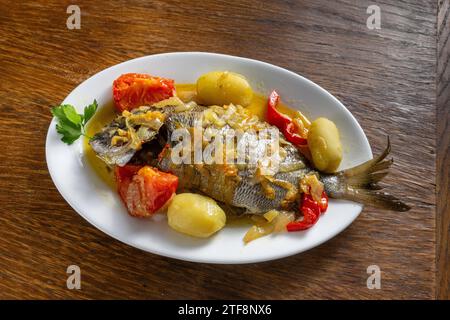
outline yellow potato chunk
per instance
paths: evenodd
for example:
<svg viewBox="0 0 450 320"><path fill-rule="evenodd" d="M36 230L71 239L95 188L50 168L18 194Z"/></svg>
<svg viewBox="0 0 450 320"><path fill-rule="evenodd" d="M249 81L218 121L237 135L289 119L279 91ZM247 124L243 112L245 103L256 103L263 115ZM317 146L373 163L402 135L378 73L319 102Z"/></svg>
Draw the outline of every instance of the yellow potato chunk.
<svg viewBox="0 0 450 320"><path fill-rule="evenodd" d="M311 123L308 136L308 143L312 156L313 163L318 170L328 173L331 173L336 171L340 164L342 159L342 147L338 130L335 124L331 121L325 118L319 118Z"/></svg>
<svg viewBox="0 0 450 320"><path fill-rule="evenodd" d="M167 217L168 215L168 223L170 227L179 232L190 235L195 237L206 238L223 228L226 222L226 217L225 213L219 205L212 199L202 195L190 193L184 193L174 196L168 208Z"/></svg>
<svg viewBox="0 0 450 320"><path fill-rule="evenodd" d="M253 96L253 90L245 77L239 74L227 71L214 71L201 75L197 81L197 96L202 104L209 105L227 105L231 103L236 105L247 106L251 103Z"/></svg>

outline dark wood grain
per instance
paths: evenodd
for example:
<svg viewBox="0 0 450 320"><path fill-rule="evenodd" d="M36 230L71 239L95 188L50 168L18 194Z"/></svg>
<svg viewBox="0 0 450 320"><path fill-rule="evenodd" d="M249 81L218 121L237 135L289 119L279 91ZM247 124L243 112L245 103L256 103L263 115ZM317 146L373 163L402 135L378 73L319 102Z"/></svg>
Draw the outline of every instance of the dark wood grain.
<svg viewBox="0 0 450 320"><path fill-rule="evenodd" d="M437 195L438 199L437 204L437 272L437 297L441 299L450 299L450 294L449 290L450 284L450 259L449 244L450 222L450 208L448 205L448 199L450 199L450 190L449 186L450 180L450 105L450 40L450 0L439 1L438 19L437 22L438 46L437 81L437 170L438 174L437 179Z"/></svg>
<svg viewBox="0 0 450 320"><path fill-rule="evenodd" d="M2 1L0 5L0 120L2 137L0 143L0 298L163 298L244 298L299 299L310 298L351 299L411 299L442 297L449 291L442 283L448 280L448 247L437 246L437 241L447 241L448 219L446 201L440 201L440 214L436 215L436 101L437 1L402 0L272 1L108 1L76 1L82 12L81 30L67 30L66 23L68 1ZM47 170L44 151L45 138L50 119L50 106L57 104L79 83L104 68L135 57L170 51L211 51L248 57L273 63L303 75L327 89L345 104L361 124L375 152L383 150L386 134L391 136L395 165L386 181L391 191L412 205L412 211L402 214L367 207L350 227L332 240L308 252L277 261L239 266L198 264L174 260L150 254L127 246L105 235L81 218L61 197L52 182ZM440 119L439 169L448 166L448 122ZM80 265L82 272L82 290L66 289L66 267L72 264ZM382 269L382 289L370 290L366 288L367 266L377 264ZM366 27L367 7L372 3L381 6L381 30L370 30ZM443 81L438 82L444 93L439 96L442 115L448 117L448 88ZM448 176L439 174L440 196L447 194ZM439 28L447 33L439 38L442 45L448 31L448 22ZM441 257L436 265L436 247ZM450 66L443 70L447 80Z"/></svg>

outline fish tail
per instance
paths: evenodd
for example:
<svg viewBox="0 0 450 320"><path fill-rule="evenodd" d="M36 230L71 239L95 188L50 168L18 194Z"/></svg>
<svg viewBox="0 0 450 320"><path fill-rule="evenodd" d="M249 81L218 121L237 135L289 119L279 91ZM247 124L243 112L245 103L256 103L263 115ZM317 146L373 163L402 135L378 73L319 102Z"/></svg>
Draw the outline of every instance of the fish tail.
<svg viewBox="0 0 450 320"><path fill-rule="evenodd" d="M325 176L323 180L324 181L325 189L331 198L345 199L380 208L398 211L407 211L411 208L399 199L387 193L380 191L383 187L378 184L388 173L389 168L393 163L393 159L386 159L391 150L390 140L388 136L387 146L383 153L376 157L360 165L340 172L334 175Z"/></svg>

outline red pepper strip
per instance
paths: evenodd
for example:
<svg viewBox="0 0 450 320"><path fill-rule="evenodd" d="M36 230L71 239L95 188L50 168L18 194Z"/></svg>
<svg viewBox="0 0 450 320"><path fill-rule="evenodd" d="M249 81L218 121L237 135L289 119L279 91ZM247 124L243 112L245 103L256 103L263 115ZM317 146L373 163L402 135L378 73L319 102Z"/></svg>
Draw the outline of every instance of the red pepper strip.
<svg viewBox="0 0 450 320"><path fill-rule="evenodd" d="M277 127L281 131L288 141L296 145L307 145L307 140L295 132L296 128L291 118L283 114L276 109L276 107L279 103L280 97L275 90L270 93L268 101L267 118L268 123Z"/></svg>
<svg viewBox="0 0 450 320"><path fill-rule="evenodd" d="M299 231L308 229L314 225L318 220L320 215L320 208L317 206L315 210L312 209L308 207L303 207L302 210L304 217L302 221L298 221L290 222L286 227L289 232Z"/></svg>
<svg viewBox="0 0 450 320"><path fill-rule="evenodd" d="M323 213L327 210L328 206L328 197L325 191L322 192L321 200L318 202L314 200L310 194L303 194L302 203L302 207L307 206L305 207L309 207L313 209L317 206L319 207L321 213Z"/></svg>
<svg viewBox="0 0 450 320"><path fill-rule="evenodd" d="M322 213L323 213L327 210L328 206L328 197L325 191L323 191L320 202L319 201L319 206Z"/></svg>
<svg viewBox="0 0 450 320"><path fill-rule="evenodd" d="M318 203L313 199L311 194L302 193L302 199L301 208L307 207L312 209L315 210L317 206L318 207L320 211L320 207Z"/></svg>
<svg viewBox="0 0 450 320"><path fill-rule="evenodd" d="M321 214L327 210L328 204L328 197L323 190L321 201L319 203L313 200L312 195L303 193L302 197L301 210L304 216L302 221L298 221L290 222L286 227L289 232L305 230L313 226L318 220Z"/></svg>
<svg viewBox="0 0 450 320"><path fill-rule="evenodd" d="M286 127L290 122L291 124L291 119L287 116L281 113L276 110L276 106L278 105L280 98L280 97L276 91L274 89L269 96L268 102L267 117L268 122L273 125L279 128L283 128Z"/></svg>
<svg viewBox="0 0 450 320"><path fill-rule="evenodd" d="M295 145L299 145L299 146L308 144L307 143L307 139L306 139L302 137L297 133L296 132L296 127L293 122L292 122L288 124L283 132L283 133L286 137L287 140Z"/></svg>

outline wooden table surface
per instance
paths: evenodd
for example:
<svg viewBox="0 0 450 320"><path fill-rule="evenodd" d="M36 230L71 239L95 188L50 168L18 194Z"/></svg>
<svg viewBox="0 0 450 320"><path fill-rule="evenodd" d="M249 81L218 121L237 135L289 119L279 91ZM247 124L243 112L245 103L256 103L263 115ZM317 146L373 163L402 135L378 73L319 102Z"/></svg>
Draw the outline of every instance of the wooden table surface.
<svg viewBox="0 0 450 320"><path fill-rule="evenodd" d="M396 0L232 1L76 1L81 9L81 30L66 28L67 7L72 1L1 1L0 6L0 221L0 298L114 298L173 299L189 298L260 299L354 299L427 299L448 297L448 233L449 101L449 1ZM391 138L395 165L386 180L391 192L405 199L413 208L407 213L384 211L366 207L358 219L346 230L330 241L305 253L272 262L236 266L199 264L174 260L144 252L116 241L90 225L65 202L52 183L45 161L45 138L51 118L49 106L59 104L76 85L105 68L126 60L146 55L173 51L202 51L217 52L263 60L297 72L322 86L341 100L361 124L375 153L383 149L387 133ZM67 267L74 264L81 267L81 290L70 290L66 288ZM369 265L378 265L382 272L381 289L369 290L366 285ZM381 8L381 29L370 30L365 23L369 15L366 10L373 3ZM437 180L440 194L436 196Z"/></svg>

